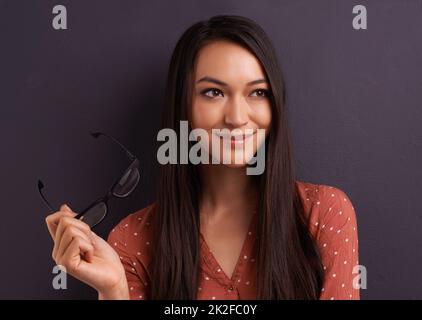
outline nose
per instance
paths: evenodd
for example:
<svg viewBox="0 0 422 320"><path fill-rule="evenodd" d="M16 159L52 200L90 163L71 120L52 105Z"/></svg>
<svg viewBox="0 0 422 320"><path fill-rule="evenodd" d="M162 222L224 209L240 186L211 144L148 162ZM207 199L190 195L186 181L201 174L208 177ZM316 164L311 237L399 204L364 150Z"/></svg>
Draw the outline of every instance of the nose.
<svg viewBox="0 0 422 320"><path fill-rule="evenodd" d="M240 127L248 123L249 119L248 112L248 106L243 97L234 97L226 104L225 120L226 124L235 128Z"/></svg>

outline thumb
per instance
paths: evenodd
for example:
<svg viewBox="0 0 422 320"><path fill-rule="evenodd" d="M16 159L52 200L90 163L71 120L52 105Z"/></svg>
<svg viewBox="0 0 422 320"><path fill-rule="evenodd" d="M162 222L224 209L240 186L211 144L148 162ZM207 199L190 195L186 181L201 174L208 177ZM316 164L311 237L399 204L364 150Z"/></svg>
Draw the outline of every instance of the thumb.
<svg viewBox="0 0 422 320"><path fill-rule="evenodd" d="M73 213L72 209L66 204L64 204L60 207L60 211L63 211L61 210L71 212Z"/></svg>

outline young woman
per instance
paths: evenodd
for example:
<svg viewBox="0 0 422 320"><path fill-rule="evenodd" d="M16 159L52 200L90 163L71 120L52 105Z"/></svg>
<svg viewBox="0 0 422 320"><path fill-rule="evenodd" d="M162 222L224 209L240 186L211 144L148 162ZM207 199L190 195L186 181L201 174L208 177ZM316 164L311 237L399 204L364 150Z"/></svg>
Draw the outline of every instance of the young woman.
<svg viewBox="0 0 422 320"><path fill-rule="evenodd" d="M213 158L226 151L234 157L249 138L253 141L253 147L241 163L201 164L161 164L156 202L126 217L110 233L107 242L95 235L85 223L72 217L76 215L64 204L58 212L47 217L47 224L54 241L53 257L57 264L64 265L69 273L97 290L101 299L359 299L359 290L354 284L354 268L358 263L358 243L354 208L346 194L338 188L295 180L285 101L285 91L282 76L273 47L265 32L254 21L238 16L217 16L191 26L178 41L170 62L163 113L163 128L170 128L179 133L180 120L188 121L189 129L204 128L209 138L209 157ZM223 137L213 133L212 129L239 129L243 134L249 129L253 134L216 149L210 147ZM260 148L265 148L265 171L259 175L246 175L247 162ZM259 128L265 130L264 140L256 134Z"/></svg>

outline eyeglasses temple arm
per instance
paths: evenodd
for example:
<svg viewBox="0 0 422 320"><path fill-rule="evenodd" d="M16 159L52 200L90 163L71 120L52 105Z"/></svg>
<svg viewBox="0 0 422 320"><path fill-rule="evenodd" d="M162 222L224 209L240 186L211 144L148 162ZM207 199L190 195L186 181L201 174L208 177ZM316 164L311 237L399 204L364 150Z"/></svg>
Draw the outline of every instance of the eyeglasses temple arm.
<svg viewBox="0 0 422 320"><path fill-rule="evenodd" d="M53 212L55 211L50 204L43 194L42 191L42 190L44 187L44 185L41 180L38 180L38 190L41 197L48 208Z"/></svg>
<svg viewBox="0 0 422 320"><path fill-rule="evenodd" d="M110 139L118 145L119 145L121 149L125 151L128 157L132 160L134 160L136 157L121 143L118 140L111 136L107 134L100 132L91 132L91 134L94 138L98 138L101 134L102 135L109 138Z"/></svg>

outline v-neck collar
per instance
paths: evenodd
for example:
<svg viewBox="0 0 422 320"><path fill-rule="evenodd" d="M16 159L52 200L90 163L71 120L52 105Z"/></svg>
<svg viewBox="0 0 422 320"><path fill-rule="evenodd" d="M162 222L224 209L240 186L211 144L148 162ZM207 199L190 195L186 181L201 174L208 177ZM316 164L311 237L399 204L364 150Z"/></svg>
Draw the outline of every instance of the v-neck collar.
<svg viewBox="0 0 422 320"><path fill-rule="evenodd" d="M226 285L235 285L239 281L240 283L240 276L241 276L244 264L249 260L255 238L256 238L256 233L257 211L254 211L250 220L249 226L243 242L242 248L234 268L231 278L226 274L215 257L207 243L201 231L200 233L201 251L202 258L205 263L209 266L214 276L221 284ZM219 272L216 270L220 270Z"/></svg>

